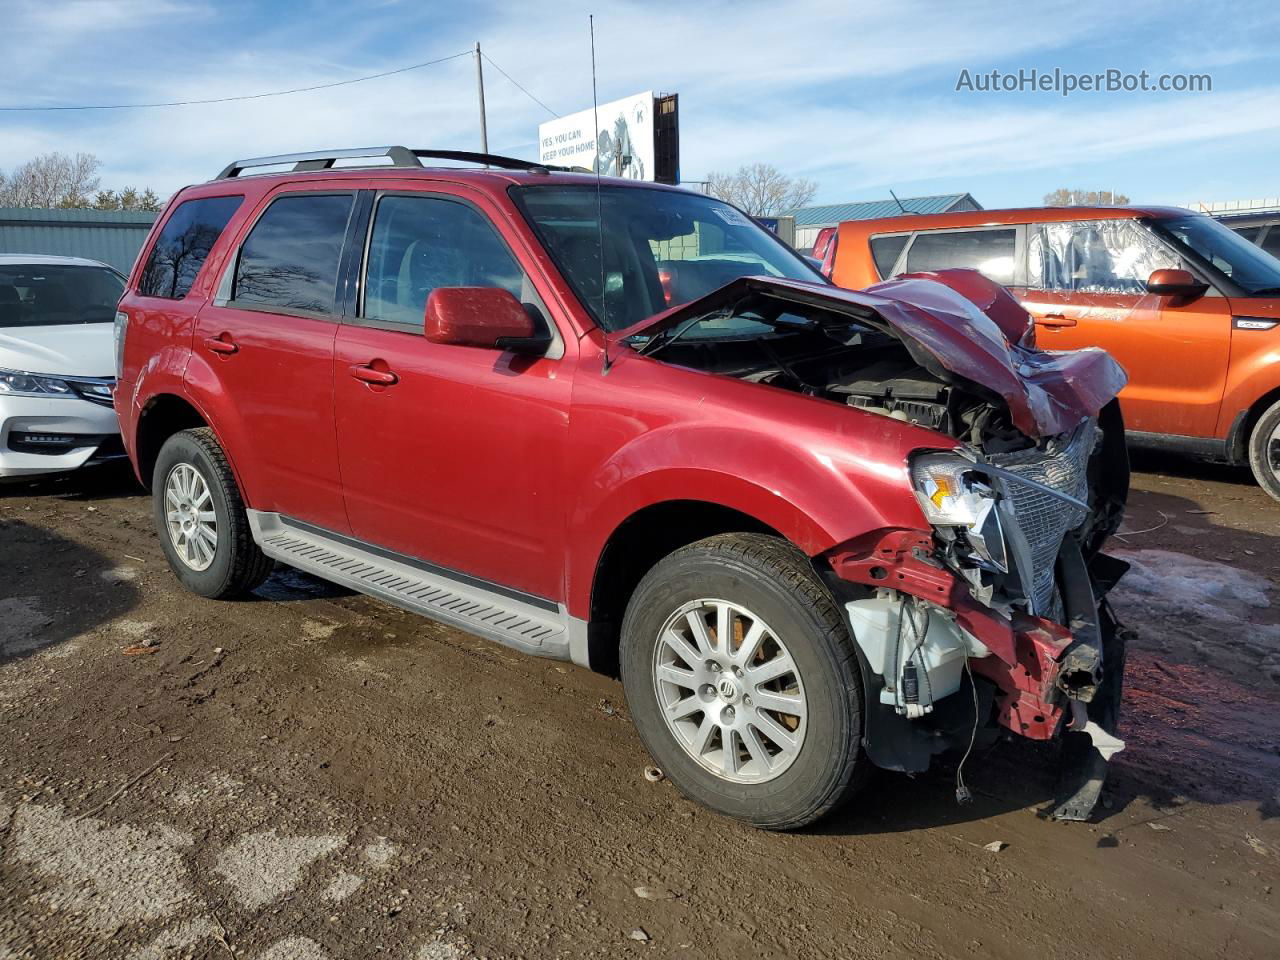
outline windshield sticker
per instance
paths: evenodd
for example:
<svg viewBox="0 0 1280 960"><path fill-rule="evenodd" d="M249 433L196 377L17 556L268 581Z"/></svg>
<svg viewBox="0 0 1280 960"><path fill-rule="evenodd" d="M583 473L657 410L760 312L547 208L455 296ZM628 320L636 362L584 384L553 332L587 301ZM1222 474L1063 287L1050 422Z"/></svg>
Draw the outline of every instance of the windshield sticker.
<svg viewBox="0 0 1280 960"><path fill-rule="evenodd" d="M739 226L748 226L746 218L737 210L729 207L717 207L713 209L718 216L728 224Z"/></svg>

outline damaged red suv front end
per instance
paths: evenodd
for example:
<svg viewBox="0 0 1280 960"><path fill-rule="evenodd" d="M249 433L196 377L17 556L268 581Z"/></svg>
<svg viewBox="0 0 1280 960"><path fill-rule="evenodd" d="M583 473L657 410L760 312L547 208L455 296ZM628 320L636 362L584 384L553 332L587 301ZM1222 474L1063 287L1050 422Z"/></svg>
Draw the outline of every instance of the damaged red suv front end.
<svg viewBox="0 0 1280 960"><path fill-rule="evenodd" d="M662 349L662 336L702 316L748 316L767 323L809 324L840 344L850 345L850 329L867 360L850 364L846 356L826 365L809 357L779 359L777 375L752 369L744 378L841 400L856 408L937 432L938 446L913 452L907 470L924 523L872 530L824 552L831 585L846 608L865 680L865 749L880 767L911 772L925 770L935 754L1001 728L1033 740L1072 737L1053 815L1063 819L1086 819L1098 798L1108 758L1124 745L1114 737L1124 661L1124 638L1102 600L1126 568L1099 550L1121 521L1128 485L1128 465L1116 396L1127 380L1122 369L1101 349L1051 353L1036 349L1032 319L1006 291L973 270L908 275L858 292L793 280L744 278L622 334L622 340Z"/></svg>

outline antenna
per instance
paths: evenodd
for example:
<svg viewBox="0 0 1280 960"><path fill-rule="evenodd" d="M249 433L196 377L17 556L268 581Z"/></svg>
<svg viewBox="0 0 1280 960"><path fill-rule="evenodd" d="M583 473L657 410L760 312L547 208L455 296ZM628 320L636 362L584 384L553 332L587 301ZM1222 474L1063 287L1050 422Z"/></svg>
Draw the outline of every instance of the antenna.
<svg viewBox="0 0 1280 960"><path fill-rule="evenodd" d="M889 191L892 197L899 207L903 214L909 214L911 213L896 195L891 188Z"/></svg>
<svg viewBox="0 0 1280 960"><path fill-rule="evenodd" d="M593 137L595 141L595 160L593 165L596 173L597 189L597 208L598 250L600 269L600 308L599 317L604 338L603 349L602 375L607 374L611 365L608 350L608 332L604 325L606 304L605 297L606 272L605 267L603 236L603 212L599 143L598 105L596 77L596 64L594 40L594 15L589 13L589 19L592 77L593 114Z"/></svg>

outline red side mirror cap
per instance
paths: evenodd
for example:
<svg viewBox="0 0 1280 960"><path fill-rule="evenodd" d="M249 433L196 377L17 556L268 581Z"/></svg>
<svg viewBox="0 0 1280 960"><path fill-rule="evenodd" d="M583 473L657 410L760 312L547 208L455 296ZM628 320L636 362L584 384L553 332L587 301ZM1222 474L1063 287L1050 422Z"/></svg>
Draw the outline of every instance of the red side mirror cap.
<svg viewBox="0 0 1280 960"><path fill-rule="evenodd" d="M542 354L550 342L550 337L538 335L533 318L521 303L508 290L492 287L441 287L432 290L428 297L425 310L424 332L427 339L435 343Z"/></svg>

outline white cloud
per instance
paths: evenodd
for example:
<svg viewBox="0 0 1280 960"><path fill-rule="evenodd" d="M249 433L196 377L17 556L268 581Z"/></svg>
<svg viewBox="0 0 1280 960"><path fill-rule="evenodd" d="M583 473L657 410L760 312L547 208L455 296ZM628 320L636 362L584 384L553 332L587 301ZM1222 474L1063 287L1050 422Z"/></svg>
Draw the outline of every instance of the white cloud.
<svg viewBox="0 0 1280 960"><path fill-rule="evenodd" d="M921 2L667 3L652 1L595 4L600 97L603 101L648 88L681 92L683 172L689 178L758 158L819 179L838 197L863 188L950 176L960 187L968 176L1097 161L1274 129L1280 97L1272 87L1167 100L1117 96L1071 101L955 95L951 92L957 70L1022 64L1087 69L1083 51L1099 37L1112 37L1118 22L1139 38L1168 12L1149 2L1127 6L1122 16L1103 0L1030 4L977 3L946 7ZM478 38L495 61L551 106L564 114L589 106L591 87L586 9L563 4L537 8L508 0L460 8L429 2L369 5L319 4L285 23L270 4L245 21L236 10L174 0L98 0L60 4L25 2L8 15L17 48L3 102L146 102L242 95L329 82L466 50ZM0 170L45 150L89 150L104 159L104 183L150 185L163 192L209 177L232 158L323 147L388 143L457 148L478 148L473 62L466 58L394 77L326 91L208 106L67 114L0 114ZM493 70L485 70L490 146L533 154L542 110Z"/></svg>

